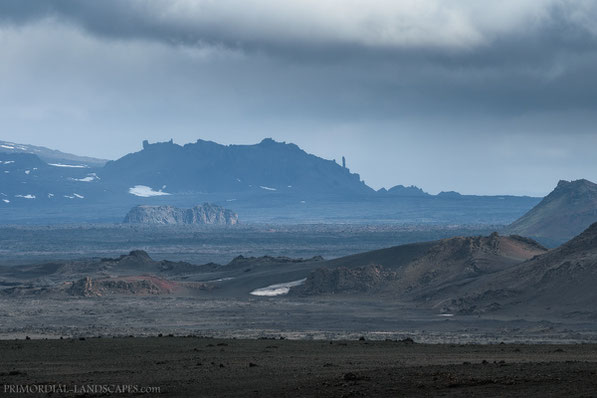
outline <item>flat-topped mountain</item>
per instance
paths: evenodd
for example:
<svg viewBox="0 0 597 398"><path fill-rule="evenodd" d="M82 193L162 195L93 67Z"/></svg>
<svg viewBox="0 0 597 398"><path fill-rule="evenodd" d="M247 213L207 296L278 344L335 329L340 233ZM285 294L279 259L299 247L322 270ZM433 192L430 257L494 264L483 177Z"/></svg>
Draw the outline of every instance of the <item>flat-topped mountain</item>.
<svg viewBox="0 0 597 398"><path fill-rule="evenodd" d="M108 162L100 175L110 181L117 181L129 187L141 185L155 189L166 186L169 193L194 191L199 192L258 192L272 194L291 194L299 193L303 195L322 194L354 194L375 192L355 174L331 160L326 160L307 153L296 145L265 139L258 144L252 145L224 145L202 140L182 146L170 142L151 144L145 141L143 150L125 156L119 160Z"/></svg>
<svg viewBox="0 0 597 398"><path fill-rule="evenodd" d="M530 211L510 225L507 230L508 232L559 243L564 242L579 234L597 220L597 185L585 179L573 181L560 181L555 189Z"/></svg>
<svg viewBox="0 0 597 398"><path fill-rule="evenodd" d="M171 206L153 206L143 205L134 207L125 217L124 223L135 224L150 224L173 225L193 224L198 225L234 225L238 223L238 214L232 211L213 204L205 203L189 209L182 209Z"/></svg>

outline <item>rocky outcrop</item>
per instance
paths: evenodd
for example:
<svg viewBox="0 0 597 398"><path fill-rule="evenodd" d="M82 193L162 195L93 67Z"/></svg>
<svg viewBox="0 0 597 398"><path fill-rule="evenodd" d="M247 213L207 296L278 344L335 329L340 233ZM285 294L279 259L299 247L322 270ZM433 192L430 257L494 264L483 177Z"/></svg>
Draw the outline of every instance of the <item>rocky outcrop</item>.
<svg viewBox="0 0 597 398"><path fill-rule="evenodd" d="M74 281L68 290L68 293L75 296L91 297L100 295L98 291L93 287L93 281L91 277L86 277L76 281Z"/></svg>
<svg viewBox="0 0 597 398"><path fill-rule="evenodd" d="M409 186L397 185L387 190L387 194L393 196L416 197L427 196L431 196L425 192L420 188L413 185Z"/></svg>
<svg viewBox="0 0 597 398"><path fill-rule="evenodd" d="M69 294L74 296L91 297L110 295L150 295L171 294L177 287L177 283L155 277L149 276L139 276L120 278L109 278L93 279L88 276L72 283L69 289L67 290Z"/></svg>
<svg viewBox="0 0 597 398"><path fill-rule="evenodd" d="M238 215L232 211L213 204L205 203L202 205L196 206L190 209L182 209L171 206L150 206L144 205L135 207L125 216L124 223L143 224L177 225L188 224L211 225L234 225L238 223Z"/></svg>

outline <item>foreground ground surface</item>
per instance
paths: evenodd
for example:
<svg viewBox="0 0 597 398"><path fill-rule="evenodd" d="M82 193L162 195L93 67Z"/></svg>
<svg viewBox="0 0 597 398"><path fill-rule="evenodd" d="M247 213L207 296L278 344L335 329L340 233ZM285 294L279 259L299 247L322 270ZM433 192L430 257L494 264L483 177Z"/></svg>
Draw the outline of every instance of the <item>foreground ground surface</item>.
<svg viewBox="0 0 597 398"><path fill-rule="evenodd" d="M101 336L154 336L158 333L180 335L199 335L223 338L248 338L285 337L291 339L355 339L363 335L369 339L401 339L410 337L419 342L430 343L448 342L457 344L476 343L570 343L574 342L597 343L597 324L571 320L564 322L511 317L496 319L490 315L486 317L456 315L446 318L436 310L406 307L397 302L387 302L382 306L377 299L351 298L337 298L324 300L273 298L257 298L247 300L156 296L143 297L110 297L42 299L28 297L20 298L1 298L0 303L0 339L49 338L72 338Z"/></svg>
<svg viewBox="0 0 597 398"><path fill-rule="evenodd" d="M131 385L140 387L160 387L158 391L146 395L217 397L227 396L318 397L397 396L594 396L597 391L597 345L589 344L565 345L519 345L503 344L481 345L432 345L398 341L285 340L267 339L248 340L238 339L216 339L201 337L163 337L143 338L97 338L53 340L0 340L0 395L12 396L6 388L17 385L64 385L71 389L94 385ZM126 393L125 396L145 395L138 393ZM102 394L89 393L83 396L98 396Z"/></svg>

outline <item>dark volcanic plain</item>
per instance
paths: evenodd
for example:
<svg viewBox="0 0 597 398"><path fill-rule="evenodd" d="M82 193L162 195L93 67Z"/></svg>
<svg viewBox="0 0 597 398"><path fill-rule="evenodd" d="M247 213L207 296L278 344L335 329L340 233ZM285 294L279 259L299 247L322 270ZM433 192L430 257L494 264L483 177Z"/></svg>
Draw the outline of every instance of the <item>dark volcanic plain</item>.
<svg viewBox="0 0 597 398"><path fill-rule="evenodd" d="M450 237L431 241L399 245L326 260L304 250L317 240L311 249L355 252L364 246L380 244L375 238L393 239L428 234L449 234L453 229L410 231L364 227L334 226L347 240L335 241L332 227L318 227L314 236L301 229L244 231L184 229L183 242L165 239L159 253L178 248L184 255L204 256L210 241L218 243L218 255L242 241L240 247L262 250L263 240L273 243L278 255L236 256L227 263L196 263L155 259L142 249L112 257L94 256L75 259L52 259L64 242L44 241L40 248L49 259L18 265L7 265L0 268L0 394L11 386L58 385L77 389L71 396L104 396L103 386L158 387L148 396L271 396L275 397L436 396L594 396L597 386L597 313L594 307L597 263L597 222L561 247L549 250L531 239L497 234ZM161 242L171 230L161 230L155 237L148 229L111 229L119 234L94 254L141 243L134 236ZM64 231L14 228L22 236L3 243L8 250L23 241L22 254L33 244L21 237L60 236ZM66 238L84 248L107 231L74 228ZM300 259L279 255L289 253L303 254ZM70 257L78 250L75 245L69 245Z"/></svg>
<svg viewBox="0 0 597 398"><path fill-rule="evenodd" d="M153 392L145 396L183 397L291 397L428 396L471 397L512 396L543 397L550 396L583 397L593 396L597 390L597 345L518 345L504 344L482 345L439 345L417 344L410 341L363 341L329 340L301 341L268 339L252 340L216 339L201 337L164 337L145 338L88 338L84 340L28 340L0 341L0 379L3 385L63 385L71 389L97 385L104 386L127 385L141 387L159 387L159 393ZM103 394L87 393L78 396L99 396ZM144 394L113 394L133 397ZM77 396L73 393L64 396Z"/></svg>
<svg viewBox="0 0 597 398"><path fill-rule="evenodd" d="M133 250L145 250L155 259L167 259L173 261L185 261L200 264L212 261L222 263L228 262L238 255L249 256L264 256L312 257L318 254L328 259L401 244L434 240L461 235L487 234L504 227L497 225L478 225L346 224L333 225L329 224L282 225L278 224L244 224L232 226L167 225L85 224L46 225L28 225L0 226L0 265L31 264L36 262L93 257L104 257L117 256Z"/></svg>

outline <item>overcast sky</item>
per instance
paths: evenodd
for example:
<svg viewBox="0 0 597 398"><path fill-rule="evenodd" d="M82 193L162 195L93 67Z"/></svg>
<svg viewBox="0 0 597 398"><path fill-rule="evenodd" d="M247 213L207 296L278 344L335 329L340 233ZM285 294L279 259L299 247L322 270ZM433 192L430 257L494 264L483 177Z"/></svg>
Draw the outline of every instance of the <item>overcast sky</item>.
<svg viewBox="0 0 597 398"><path fill-rule="evenodd" d="M431 193L452 189L464 193L546 195L560 179L597 178L597 1L589 0L361 0L167 0L51 0L43 1L1 0L0 5L0 139L44 146L79 154L113 159L140 149L142 140L158 141L172 138L180 145L201 138L225 144L253 144L265 137L296 143L307 151L332 160L346 156L348 166L374 188L414 184Z"/></svg>

